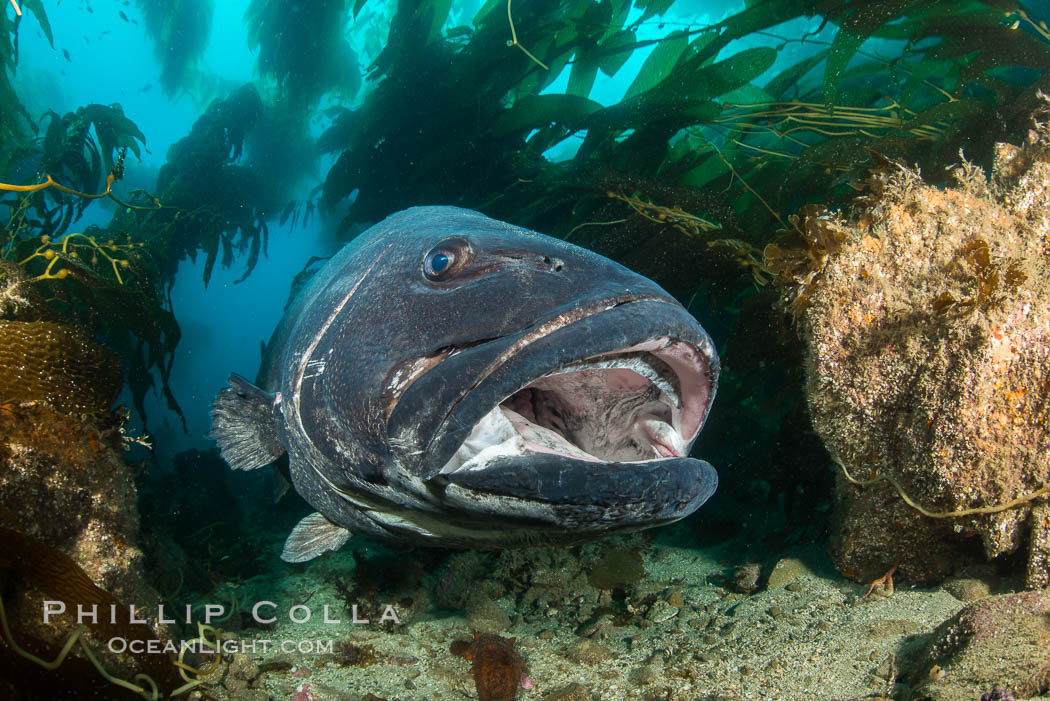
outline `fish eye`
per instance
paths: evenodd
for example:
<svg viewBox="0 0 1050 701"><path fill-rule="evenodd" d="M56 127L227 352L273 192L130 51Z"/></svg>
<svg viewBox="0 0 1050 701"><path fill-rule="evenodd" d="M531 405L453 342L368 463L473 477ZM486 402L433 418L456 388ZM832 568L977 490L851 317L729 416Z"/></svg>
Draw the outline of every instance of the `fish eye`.
<svg viewBox="0 0 1050 701"><path fill-rule="evenodd" d="M426 279L435 282L442 282L452 278L462 269L470 256L470 247L467 241L458 237L444 240L428 252L423 262L423 273Z"/></svg>
<svg viewBox="0 0 1050 701"><path fill-rule="evenodd" d="M436 251L428 258L428 273L433 276L439 275L449 267L454 260L454 254L447 253L442 251Z"/></svg>

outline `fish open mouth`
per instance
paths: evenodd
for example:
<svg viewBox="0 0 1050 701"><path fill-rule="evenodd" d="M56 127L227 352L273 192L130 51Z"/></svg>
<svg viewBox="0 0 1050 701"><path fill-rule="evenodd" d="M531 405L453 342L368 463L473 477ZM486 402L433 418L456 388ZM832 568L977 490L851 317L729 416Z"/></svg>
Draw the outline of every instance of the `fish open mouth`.
<svg viewBox="0 0 1050 701"><path fill-rule="evenodd" d="M709 463L688 454L706 420L715 394L720 365L713 341L682 306L665 297L628 292L585 304L577 303L519 331L482 340L468 339L399 365L388 376L383 398L389 442L403 453L406 467L388 476L440 510L443 525L418 526L425 531L441 531L447 543L452 526L470 530L472 546L488 537L478 533L499 533L499 542L506 542L508 530L554 542L581 542L601 533L626 532L672 522L697 510L717 489L717 472Z"/></svg>
<svg viewBox="0 0 1050 701"><path fill-rule="evenodd" d="M502 400L478 421L462 444L439 472L446 475L484 469L501 457L546 454L594 463L636 463L685 457L704 423L713 395L716 369L711 368L709 349L702 349L690 343L665 336L588 357L547 372Z"/></svg>

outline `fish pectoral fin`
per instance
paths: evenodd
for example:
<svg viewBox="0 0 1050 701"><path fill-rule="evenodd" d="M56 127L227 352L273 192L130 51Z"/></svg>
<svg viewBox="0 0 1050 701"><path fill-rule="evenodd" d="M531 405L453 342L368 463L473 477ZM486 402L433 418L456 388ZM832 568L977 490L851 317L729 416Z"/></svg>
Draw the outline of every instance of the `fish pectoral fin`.
<svg viewBox="0 0 1050 701"><path fill-rule="evenodd" d="M301 520L293 529L286 541L281 556L284 561L294 563L303 562L314 558L325 552L339 549L348 541L352 534L346 529L330 522L318 511Z"/></svg>
<svg viewBox="0 0 1050 701"><path fill-rule="evenodd" d="M212 430L209 436L217 441L223 458L235 469L250 470L270 464L285 451L278 438L274 411L277 401L276 397L255 386L239 375L234 374L229 377L230 386L219 393L212 405Z"/></svg>

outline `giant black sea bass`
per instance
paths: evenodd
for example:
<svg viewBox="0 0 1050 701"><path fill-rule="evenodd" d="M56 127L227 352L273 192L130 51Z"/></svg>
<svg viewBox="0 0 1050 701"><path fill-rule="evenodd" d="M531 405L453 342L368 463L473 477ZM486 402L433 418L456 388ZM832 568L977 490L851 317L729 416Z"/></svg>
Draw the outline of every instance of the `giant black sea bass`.
<svg viewBox="0 0 1050 701"><path fill-rule="evenodd" d="M585 249L457 207L418 207L392 215L351 242L318 272L288 309L271 342L261 388L234 374L213 403L213 436L231 467L248 470L267 465L287 451L293 486L318 511L299 522L286 541L282 558L297 563L342 546L353 532L407 544L483 548L544 543L569 543L671 523L695 511L716 490L717 474L708 462L688 457L690 448L705 422L715 394L719 365L712 339L678 302L653 282Z"/></svg>

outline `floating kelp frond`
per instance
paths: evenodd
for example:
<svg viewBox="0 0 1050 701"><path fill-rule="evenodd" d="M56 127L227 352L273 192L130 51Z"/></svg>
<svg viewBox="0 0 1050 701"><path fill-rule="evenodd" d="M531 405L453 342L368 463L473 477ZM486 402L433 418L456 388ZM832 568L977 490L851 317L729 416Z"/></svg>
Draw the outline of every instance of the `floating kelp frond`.
<svg viewBox="0 0 1050 701"><path fill-rule="evenodd" d="M248 254L244 278L250 273L265 246L268 233L263 208L275 201L269 180L260 173L240 163L247 135L261 118L264 106L256 88L248 83L234 91L227 98L214 100L205 113L199 117L189 133L170 147L167 162L159 171L157 187L159 198L168 208L140 216L136 213L118 212L109 228L128 232L134 240L155 240L161 249L163 264L159 272L167 283L173 279L178 262L203 250L206 256L203 278L206 285L221 251L223 267L232 264L235 251Z"/></svg>
<svg viewBox="0 0 1050 701"><path fill-rule="evenodd" d="M17 32L22 20L22 14L17 4L11 1L17 11L14 18L9 18L6 12L0 13L0 169L6 170L12 157L17 157L26 138L26 126L35 128L33 120L19 101L10 82L10 78L14 75L18 63L17 48ZM42 33L53 49L54 45L52 30L42 2L33 2L26 5L26 9L32 12Z"/></svg>
<svg viewBox="0 0 1050 701"><path fill-rule="evenodd" d="M352 100L361 82L357 57L344 36L344 28L349 8L346 0L252 0L245 14L250 49L258 51L258 69L261 74L276 81L284 98L304 111L312 107L323 94L331 90L343 90L343 99Z"/></svg>
<svg viewBox="0 0 1050 701"><path fill-rule="evenodd" d="M446 39L420 13L405 9L395 16L386 49L371 69L379 83L359 110L345 110L321 139L325 151L342 153L326 178L322 202L329 208L354 191L358 194L342 226L379 219L394 210L426 201L487 208L488 213L563 234L594 217L601 173L616 170L660 182L723 192L757 244L769 243L771 232L786 223L786 214L807 201L849 196L870 148L938 169L964 139L984 139L988 118L1002 104L1026 95L1024 87L1003 78L1002 68L1015 65L1050 71L1050 48L1038 33L1014 33L995 4L974 3L960 14L953 3L937 3L910 15L899 2L877 2L861 11L851 4L759 2L713 26L679 25L660 39L637 39L638 22L627 26L627 13L581 1L520 6L490 1L480 12L473 32ZM655 45L620 103L603 106L589 97L598 71L614 74L634 52ZM768 34L776 24L811 16L814 32L799 37ZM882 56L864 43L869 39L907 39L898 56ZM746 36L768 44L727 53L730 43ZM549 84L564 70L570 75L564 94L549 91ZM576 156L551 160L551 152L563 147ZM641 3L647 18L658 5ZM782 58L794 54L800 58L780 67Z"/></svg>
<svg viewBox="0 0 1050 701"><path fill-rule="evenodd" d="M154 44L154 53L162 68L160 82L166 94L172 97L184 82L187 73L196 63L204 53L211 33L214 10L214 0L135 0L142 13L146 30Z"/></svg>
<svg viewBox="0 0 1050 701"><path fill-rule="evenodd" d="M89 104L62 116L50 110L44 116L49 120L46 134L25 147L25 153L39 158L41 172L46 174L43 182L28 184L0 184L0 192L30 192L24 205L2 200L12 211L24 206L30 207L40 221L34 223L42 234L55 238L66 232L73 221L81 215L90 201L111 195L111 187L123 174L125 153L129 150L139 157L146 138L134 122L125 116L120 105ZM0 244L19 237L19 231L7 231L4 226L0 231Z"/></svg>

